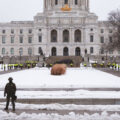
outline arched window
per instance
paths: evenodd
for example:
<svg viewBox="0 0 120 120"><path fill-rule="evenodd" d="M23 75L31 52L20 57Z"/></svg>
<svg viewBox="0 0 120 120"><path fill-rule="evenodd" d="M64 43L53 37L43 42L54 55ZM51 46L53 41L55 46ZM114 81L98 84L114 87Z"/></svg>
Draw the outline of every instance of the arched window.
<svg viewBox="0 0 120 120"><path fill-rule="evenodd" d="M41 47L38 48L38 53L41 55L43 55L43 52Z"/></svg>
<svg viewBox="0 0 120 120"><path fill-rule="evenodd" d="M52 30L51 33L51 42L57 42L57 31L56 30Z"/></svg>
<svg viewBox="0 0 120 120"><path fill-rule="evenodd" d="M64 0L64 4L68 4L68 0Z"/></svg>
<svg viewBox="0 0 120 120"><path fill-rule="evenodd" d="M90 47L90 53L93 54L94 52L94 48L92 47Z"/></svg>
<svg viewBox="0 0 120 120"><path fill-rule="evenodd" d="M51 55L53 56L57 56L57 51L55 47L54 46L51 50Z"/></svg>
<svg viewBox="0 0 120 120"><path fill-rule="evenodd" d="M5 48L2 48L2 55L5 55Z"/></svg>
<svg viewBox="0 0 120 120"><path fill-rule="evenodd" d="M32 48L28 48L28 55L31 56L32 54Z"/></svg>
<svg viewBox="0 0 120 120"><path fill-rule="evenodd" d="M10 51L11 55L14 55L14 48L11 48Z"/></svg>
<svg viewBox="0 0 120 120"><path fill-rule="evenodd" d="M69 56L69 51L67 47L66 46L63 50L63 56Z"/></svg>
<svg viewBox="0 0 120 120"><path fill-rule="evenodd" d="M63 33L63 42L69 42L69 31L68 30L64 30Z"/></svg>
<svg viewBox="0 0 120 120"><path fill-rule="evenodd" d="M79 47L78 46L75 50L75 56L80 56L81 55L81 51Z"/></svg>
<svg viewBox="0 0 120 120"><path fill-rule="evenodd" d="M19 54L22 55L23 55L23 48L19 48Z"/></svg>
<svg viewBox="0 0 120 120"><path fill-rule="evenodd" d="M78 0L75 0L75 5L79 4L78 3Z"/></svg>
<svg viewBox="0 0 120 120"><path fill-rule="evenodd" d="M80 30L76 30L75 33L75 42L81 42L81 31Z"/></svg>
<svg viewBox="0 0 120 120"><path fill-rule="evenodd" d="M58 0L55 0L55 5L58 5Z"/></svg>

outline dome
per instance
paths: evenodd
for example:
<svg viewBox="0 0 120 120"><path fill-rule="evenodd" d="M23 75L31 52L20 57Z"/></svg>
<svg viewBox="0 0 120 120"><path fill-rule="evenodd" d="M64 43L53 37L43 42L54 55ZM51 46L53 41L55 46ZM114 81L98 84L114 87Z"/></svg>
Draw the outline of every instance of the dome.
<svg viewBox="0 0 120 120"><path fill-rule="evenodd" d="M79 11L77 10L82 11L89 11L89 0L44 0L44 10L45 12L49 11L47 12L52 11L64 11L62 12L67 11L75 11L75 10Z"/></svg>

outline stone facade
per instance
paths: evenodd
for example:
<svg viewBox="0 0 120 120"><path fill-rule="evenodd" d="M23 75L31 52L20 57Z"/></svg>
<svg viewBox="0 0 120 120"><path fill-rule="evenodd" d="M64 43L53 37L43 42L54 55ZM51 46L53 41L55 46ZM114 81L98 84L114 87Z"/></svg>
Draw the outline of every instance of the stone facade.
<svg viewBox="0 0 120 120"><path fill-rule="evenodd" d="M111 25L109 25L107 21L98 21L98 17L93 13L92 14L89 10L89 0L44 0L44 9L43 13L39 13L34 17L34 21L15 21L8 23L0 23L0 54L1 58L6 57L4 56L15 57L22 57L26 56L31 57L33 58L43 54L47 57L52 56L80 56L85 57L86 55L90 57L92 60L96 56L102 57L107 55L108 56L115 57L119 56L120 52L120 51L109 51L105 52L105 51L101 49L101 45L106 42L111 41L112 41L112 36L114 29Z"/></svg>

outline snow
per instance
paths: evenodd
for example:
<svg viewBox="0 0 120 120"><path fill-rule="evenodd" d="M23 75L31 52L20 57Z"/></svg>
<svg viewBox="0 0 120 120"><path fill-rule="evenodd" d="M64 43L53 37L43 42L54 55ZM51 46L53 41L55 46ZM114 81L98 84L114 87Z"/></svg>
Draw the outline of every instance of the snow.
<svg viewBox="0 0 120 120"><path fill-rule="evenodd" d="M27 70L11 73L3 75L0 75L0 88L4 88L5 85L8 81L8 77L13 77L15 82L17 86L17 88L120 88L120 78L116 76L114 76L108 73L102 72L98 70L91 68L68 68L66 74L61 76L54 76L50 75L50 69L44 68L35 68L33 69Z"/></svg>
<svg viewBox="0 0 120 120"><path fill-rule="evenodd" d="M116 111L120 111L120 105L83 105L67 104L57 104L59 103L51 104L39 104L41 105L33 104L26 104L16 103L16 110L39 110L37 109L42 110L69 110L73 111L76 110L91 111L114 111L112 112ZM4 108L6 104L7 103L0 103L0 108L3 109L4 109ZM10 110L12 107L13 106L10 106Z"/></svg>
<svg viewBox="0 0 120 120"><path fill-rule="evenodd" d="M119 99L120 97L120 91L94 91L80 90L77 90L73 91L17 91L16 94L17 95L19 99L82 99L80 98L84 99L82 98L87 99L95 99L93 98L102 99L100 98L104 99L102 98L107 99ZM3 93L5 92L1 91L0 92L0 98L4 98Z"/></svg>
<svg viewBox="0 0 120 120"><path fill-rule="evenodd" d="M120 119L120 115L116 113L111 115L108 114L107 111L112 111L110 112L118 111L116 112L120 111L120 105L88 105L80 105L68 104L64 105L60 104L44 104L40 105L30 104L26 104L16 103L16 110L36 110L40 109L40 110L44 109L49 110L57 110L55 111L64 110L70 110L72 111L77 110L81 110L86 111L86 110L90 111L94 111L98 112L99 111L104 111L100 114L96 113L91 115L86 113L82 114L84 115L73 113L75 112L71 112L68 114L62 115L53 113L49 114L44 113L34 114L36 113L29 114L24 112L19 115L18 115L14 113L8 113L4 111L0 110L0 120L118 120ZM5 103L0 103L0 108L3 109L5 105ZM12 106L11 107L12 109Z"/></svg>
<svg viewBox="0 0 120 120"><path fill-rule="evenodd" d="M22 114L18 115L17 115L14 113L9 113L9 114L0 110L0 120L118 120L120 119L120 115L116 113L111 115L110 115L106 112L104 112L101 114L96 113L92 115L90 115L86 113L83 114L85 115L76 114L73 112L69 113L68 115L64 115L54 114L55 113L51 114L47 114L43 113L38 114L32 113L34 114L28 114L24 112Z"/></svg>

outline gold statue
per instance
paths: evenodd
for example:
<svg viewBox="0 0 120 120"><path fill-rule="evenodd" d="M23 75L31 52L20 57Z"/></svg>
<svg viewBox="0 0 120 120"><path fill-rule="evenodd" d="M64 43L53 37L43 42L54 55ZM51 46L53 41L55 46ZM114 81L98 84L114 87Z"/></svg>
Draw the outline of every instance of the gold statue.
<svg viewBox="0 0 120 120"><path fill-rule="evenodd" d="M72 7L71 9L68 4L65 4L63 8L60 9L63 11L71 11Z"/></svg>

